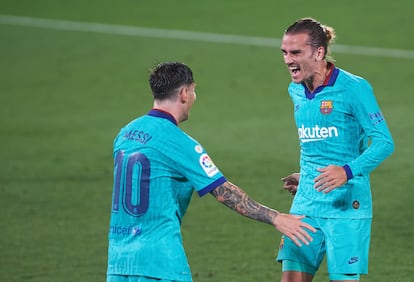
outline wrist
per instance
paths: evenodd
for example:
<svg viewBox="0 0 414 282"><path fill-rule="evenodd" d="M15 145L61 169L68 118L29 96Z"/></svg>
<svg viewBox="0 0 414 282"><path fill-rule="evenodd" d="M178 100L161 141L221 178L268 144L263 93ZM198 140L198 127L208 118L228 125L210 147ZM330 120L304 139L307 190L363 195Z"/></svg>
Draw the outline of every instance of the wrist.
<svg viewBox="0 0 414 282"><path fill-rule="evenodd" d="M347 180L349 180L353 178L353 174L351 169L348 164L347 164L343 166L344 169L346 174Z"/></svg>

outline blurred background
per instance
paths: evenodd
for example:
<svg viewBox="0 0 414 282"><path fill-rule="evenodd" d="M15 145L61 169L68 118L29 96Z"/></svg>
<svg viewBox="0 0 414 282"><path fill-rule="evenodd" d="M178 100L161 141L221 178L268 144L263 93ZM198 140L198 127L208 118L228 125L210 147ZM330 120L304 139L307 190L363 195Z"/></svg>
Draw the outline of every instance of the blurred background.
<svg viewBox="0 0 414 282"><path fill-rule="evenodd" d="M414 69L414 29L412 23L413 2L406 0L392 1L303 1L285 2L266 0L155 1L73 0L0 0L0 185L1 227L0 246L0 281L105 281L107 245L112 187L112 142L119 129L132 119L147 112L153 104L147 80L150 68L156 63L175 60L185 62L193 69L197 87L197 100L190 117L181 127L202 144L228 179L239 185L258 201L285 212L289 210L291 195L283 190L280 178L298 169L299 148L287 86L290 80L279 49L283 30L298 18L309 16L335 28L338 37L332 51L337 66L366 78L372 85L395 140L396 152L372 173L374 212L369 274L360 281L412 281L414 274L414 228L412 222L414 193L412 187L414 153L412 149ZM210 196L200 198L195 194L182 225L184 240L195 282L254 281L280 281L280 265L274 261L281 235L271 227L242 217L219 204ZM326 268L323 264L314 281L328 281Z"/></svg>

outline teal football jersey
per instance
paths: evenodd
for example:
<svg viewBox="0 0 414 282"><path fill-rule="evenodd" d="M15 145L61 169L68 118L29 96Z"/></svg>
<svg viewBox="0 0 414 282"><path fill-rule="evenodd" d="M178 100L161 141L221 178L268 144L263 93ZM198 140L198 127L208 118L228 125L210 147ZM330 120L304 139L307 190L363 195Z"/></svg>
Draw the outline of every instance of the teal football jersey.
<svg viewBox="0 0 414 282"><path fill-rule="evenodd" d="M372 204L369 173L393 152L394 144L386 122L379 107L370 84L364 79L333 66L333 70L323 86L318 87L312 94L303 84L290 83L288 90L294 105L294 116L298 132L300 144L300 180L297 193L294 198L290 213L329 218L372 218ZM329 165L336 165L344 167L348 177L348 182L342 186L328 193L318 192L314 187L314 180L320 173L316 170Z"/></svg>
<svg viewBox="0 0 414 282"><path fill-rule="evenodd" d="M180 228L182 220L195 190L201 197L226 181L222 174L212 161L207 153L199 143L180 129L172 116L167 113L153 109L146 115L136 119L122 129L114 141L114 180L112 209L109 232L108 268L106 273L121 275L140 275L170 280L191 281L191 273L183 246Z"/></svg>

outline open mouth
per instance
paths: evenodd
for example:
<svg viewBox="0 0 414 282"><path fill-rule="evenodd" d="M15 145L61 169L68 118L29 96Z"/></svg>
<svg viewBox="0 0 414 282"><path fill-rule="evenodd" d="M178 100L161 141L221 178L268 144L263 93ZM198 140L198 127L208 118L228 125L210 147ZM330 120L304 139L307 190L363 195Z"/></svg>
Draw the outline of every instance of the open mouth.
<svg viewBox="0 0 414 282"><path fill-rule="evenodd" d="M300 70L301 69L297 66L291 66L289 67L289 71L290 71L292 75L296 75Z"/></svg>

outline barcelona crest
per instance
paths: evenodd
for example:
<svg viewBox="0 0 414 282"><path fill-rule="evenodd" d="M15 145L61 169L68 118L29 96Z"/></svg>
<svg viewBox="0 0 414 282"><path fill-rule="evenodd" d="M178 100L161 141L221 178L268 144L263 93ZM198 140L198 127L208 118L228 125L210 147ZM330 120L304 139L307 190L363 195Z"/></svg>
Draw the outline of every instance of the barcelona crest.
<svg viewBox="0 0 414 282"><path fill-rule="evenodd" d="M323 114L330 114L332 112L333 108L333 101L331 100L323 100L321 101L320 112Z"/></svg>

